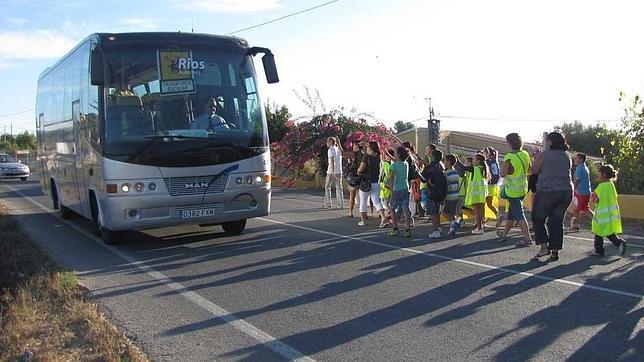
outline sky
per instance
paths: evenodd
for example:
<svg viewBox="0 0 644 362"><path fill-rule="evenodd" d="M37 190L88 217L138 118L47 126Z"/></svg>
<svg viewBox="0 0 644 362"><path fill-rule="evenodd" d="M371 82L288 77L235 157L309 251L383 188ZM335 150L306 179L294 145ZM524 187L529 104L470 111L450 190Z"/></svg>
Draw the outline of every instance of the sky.
<svg viewBox="0 0 644 362"><path fill-rule="evenodd" d="M448 0L340 0L314 10L257 28L237 33L252 45L271 48L275 56L282 82L272 85L260 82L260 90L265 101L287 106L296 117L312 114L294 92L304 93L304 87L319 91L326 108L343 107L369 113L390 126L397 120L414 121L421 127L428 114L427 98L431 98L437 118L441 119L443 129L479 132L502 136L509 132L519 132L524 138L532 140L562 121L580 120L593 125L599 120L612 120L608 125L616 127L625 105L618 101L619 92L644 94L644 31L641 25L644 1L636 0L586 1ZM224 34L328 2L324 0L116 0L106 1L4 0L0 12L0 133L12 123L14 133L34 129L34 109L37 78L41 71L53 63L89 34L95 32L174 31ZM261 61L257 57L256 66L262 80Z"/></svg>

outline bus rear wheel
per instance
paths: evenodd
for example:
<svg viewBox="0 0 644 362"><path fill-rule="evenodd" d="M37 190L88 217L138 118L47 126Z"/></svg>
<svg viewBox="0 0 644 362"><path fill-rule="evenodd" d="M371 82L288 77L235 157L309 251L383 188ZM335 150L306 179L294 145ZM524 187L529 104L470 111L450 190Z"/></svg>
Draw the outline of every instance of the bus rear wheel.
<svg viewBox="0 0 644 362"><path fill-rule="evenodd" d="M246 224L246 219L242 219L244 220L241 220L230 222L223 223L222 226L223 230L228 234L233 235L237 235L241 234L245 230Z"/></svg>

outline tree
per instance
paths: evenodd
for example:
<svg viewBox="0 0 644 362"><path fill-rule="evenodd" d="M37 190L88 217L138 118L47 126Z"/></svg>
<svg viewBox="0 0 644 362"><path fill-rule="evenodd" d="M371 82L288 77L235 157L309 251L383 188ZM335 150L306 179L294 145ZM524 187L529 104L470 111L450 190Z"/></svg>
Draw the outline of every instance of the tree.
<svg viewBox="0 0 644 362"><path fill-rule="evenodd" d="M36 148L36 138L34 134L27 132L29 131L24 131L23 133L19 134L15 137L15 145L17 149L26 150L35 150Z"/></svg>
<svg viewBox="0 0 644 362"><path fill-rule="evenodd" d="M414 128L414 124L410 122L396 121L394 124L394 132L396 133L400 133L409 129L410 129Z"/></svg>
<svg viewBox="0 0 644 362"><path fill-rule="evenodd" d="M609 130L605 124L599 124L586 126L577 121L572 123L564 123L563 125L555 127L555 131L562 133L566 138L572 150L585 153L592 156L604 156L609 162L613 162L610 158L614 153L615 146L610 142L615 137L613 130Z"/></svg>
<svg viewBox="0 0 644 362"><path fill-rule="evenodd" d="M294 122L290 119L292 116L287 107L283 105L281 107L274 103L271 105L267 103L265 109L270 142L279 142L294 124Z"/></svg>
<svg viewBox="0 0 644 362"><path fill-rule="evenodd" d="M617 183L618 191L625 194L644 194L644 104L642 99L639 95L635 95L627 104L624 110L626 115L622 118L621 128L616 132L616 136L611 141L616 149L612 159L619 172ZM623 91L620 95L620 101L624 101L626 97Z"/></svg>

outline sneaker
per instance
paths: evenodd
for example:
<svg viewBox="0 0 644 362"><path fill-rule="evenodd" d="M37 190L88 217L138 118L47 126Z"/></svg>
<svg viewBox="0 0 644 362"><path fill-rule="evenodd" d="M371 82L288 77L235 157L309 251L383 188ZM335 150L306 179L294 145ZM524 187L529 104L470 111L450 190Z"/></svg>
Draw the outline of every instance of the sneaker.
<svg viewBox="0 0 644 362"><path fill-rule="evenodd" d="M365 222L361 221L358 223L358 226L365 226Z"/></svg>
<svg viewBox="0 0 644 362"><path fill-rule="evenodd" d="M336 209L341 210L345 208L341 205L337 206L336 205Z"/></svg>
<svg viewBox="0 0 644 362"><path fill-rule="evenodd" d="M322 204L320 207L322 209L331 209L331 205Z"/></svg>
<svg viewBox="0 0 644 362"><path fill-rule="evenodd" d="M499 241L503 242L507 240L507 235L504 235L504 231L499 229L496 233L499 238Z"/></svg>
<svg viewBox="0 0 644 362"><path fill-rule="evenodd" d="M396 228L393 229L389 232L389 236L395 236L399 235L399 230Z"/></svg>
<svg viewBox="0 0 644 362"><path fill-rule="evenodd" d="M435 231L429 235L429 238L441 238L442 236L442 234L440 230L437 230Z"/></svg>
<svg viewBox="0 0 644 362"><path fill-rule="evenodd" d="M554 262L559 260L558 251L552 251L550 254L549 258L545 261L548 262Z"/></svg>
<svg viewBox="0 0 644 362"><path fill-rule="evenodd" d="M619 254L620 256L624 256L626 251L626 242L625 240L621 240L621 242L618 248L619 248Z"/></svg>
<svg viewBox="0 0 644 362"><path fill-rule="evenodd" d="M481 229L473 229L471 233L475 235L483 235L484 233L485 232Z"/></svg>
<svg viewBox="0 0 644 362"><path fill-rule="evenodd" d="M387 228L389 225L389 223L385 221L386 222L381 223L379 226L379 228Z"/></svg>
<svg viewBox="0 0 644 362"><path fill-rule="evenodd" d="M404 236L405 238L409 238L411 237L411 233L410 229L406 229Z"/></svg>

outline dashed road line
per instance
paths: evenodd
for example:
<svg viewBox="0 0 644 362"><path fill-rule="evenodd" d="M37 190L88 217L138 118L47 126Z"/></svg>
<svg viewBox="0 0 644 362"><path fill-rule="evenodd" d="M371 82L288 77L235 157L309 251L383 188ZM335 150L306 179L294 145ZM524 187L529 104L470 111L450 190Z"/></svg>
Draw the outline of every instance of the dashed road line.
<svg viewBox="0 0 644 362"><path fill-rule="evenodd" d="M191 291L181 284L176 282L172 282L171 278L140 261L114 247L105 244L97 237L72 222L60 218L52 212L52 210L31 197L26 195L17 189L9 185L4 186L15 192L31 203L72 228L87 238L123 259L152 278L168 287L199 307L225 322L236 329L252 338L274 352L289 360L302 361L315 361L315 360L256 327L196 293Z"/></svg>

